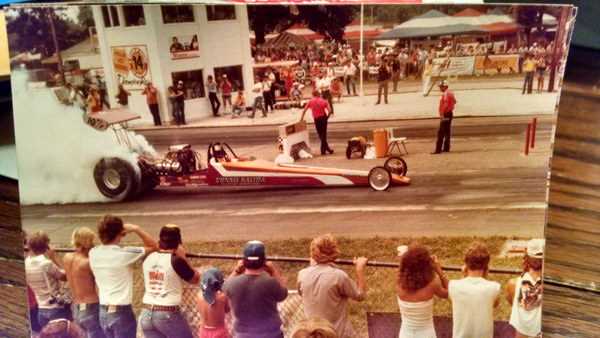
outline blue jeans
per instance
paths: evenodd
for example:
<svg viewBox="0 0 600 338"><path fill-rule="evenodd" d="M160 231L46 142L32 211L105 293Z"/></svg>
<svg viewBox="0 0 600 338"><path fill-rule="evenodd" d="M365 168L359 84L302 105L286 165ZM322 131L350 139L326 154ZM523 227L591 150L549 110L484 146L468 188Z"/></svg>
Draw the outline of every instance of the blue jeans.
<svg viewBox="0 0 600 338"><path fill-rule="evenodd" d="M100 324L105 336L108 338L136 338L136 320L131 305L117 307L116 311L109 313L108 310L108 306L100 305L100 309L99 314Z"/></svg>
<svg viewBox="0 0 600 338"><path fill-rule="evenodd" d="M185 319L180 312L156 311L157 310L152 311L148 309L143 309L139 321L145 338L193 338L190 327Z"/></svg>
<svg viewBox="0 0 600 338"><path fill-rule="evenodd" d="M86 332L87 338L105 338L104 333L100 325L99 316L99 304L87 304L85 310L80 310L79 304L73 304L73 318L75 323L77 324Z"/></svg>
<svg viewBox="0 0 600 338"><path fill-rule="evenodd" d="M38 308L38 322L41 330L48 322L57 319L68 319L69 315L67 310L63 307L56 308L52 308L48 309L44 308Z"/></svg>

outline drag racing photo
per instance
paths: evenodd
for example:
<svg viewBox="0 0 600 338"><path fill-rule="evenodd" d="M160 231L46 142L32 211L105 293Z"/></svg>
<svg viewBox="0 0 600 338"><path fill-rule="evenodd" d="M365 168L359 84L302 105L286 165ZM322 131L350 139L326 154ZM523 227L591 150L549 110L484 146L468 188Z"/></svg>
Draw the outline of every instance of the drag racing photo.
<svg viewBox="0 0 600 338"><path fill-rule="evenodd" d="M572 6L468 5L292 5L130 4L38 6L12 5L5 11L9 42L22 223L26 232L27 278L36 305L31 306L32 335L61 329L63 321L92 337L326 337L367 337L536 337L541 331L542 270L549 171L560 92L575 15Z"/></svg>

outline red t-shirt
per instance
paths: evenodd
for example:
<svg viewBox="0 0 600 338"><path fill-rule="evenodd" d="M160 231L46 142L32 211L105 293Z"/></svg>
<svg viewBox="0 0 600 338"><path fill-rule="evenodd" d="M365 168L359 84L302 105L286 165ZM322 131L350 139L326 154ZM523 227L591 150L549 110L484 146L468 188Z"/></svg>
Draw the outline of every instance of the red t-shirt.
<svg viewBox="0 0 600 338"><path fill-rule="evenodd" d="M307 103L307 107L311 110L313 118L314 119L321 117L326 116L326 110L330 109L329 108L329 104L328 101L327 101L322 98L318 97L314 97Z"/></svg>
<svg viewBox="0 0 600 338"><path fill-rule="evenodd" d="M221 89L223 95L231 95L232 90L232 86L230 82L228 81L223 82Z"/></svg>
<svg viewBox="0 0 600 338"><path fill-rule="evenodd" d="M456 102L455 96L454 95L450 90L446 90L442 95L440 99L439 107L439 111L440 115L443 115L448 113L453 112Z"/></svg>

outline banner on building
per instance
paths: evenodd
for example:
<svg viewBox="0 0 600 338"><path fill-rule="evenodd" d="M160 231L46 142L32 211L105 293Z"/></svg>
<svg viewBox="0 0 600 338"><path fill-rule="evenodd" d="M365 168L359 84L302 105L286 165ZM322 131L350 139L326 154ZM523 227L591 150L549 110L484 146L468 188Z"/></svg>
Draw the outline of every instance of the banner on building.
<svg viewBox="0 0 600 338"><path fill-rule="evenodd" d="M146 82L151 81L151 77L149 67L149 63L147 47L144 45L134 45L130 46L125 46L111 47L113 67L117 78L118 83L123 85L126 90L142 90L144 87Z"/></svg>
<svg viewBox="0 0 600 338"><path fill-rule="evenodd" d="M169 48L171 56L171 59L177 59L194 58L200 56L198 39L197 35L191 35L187 36L173 36L170 41L170 46Z"/></svg>
<svg viewBox="0 0 600 338"><path fill-rule="evenodd" d="M518 73L519 56L518 54L512 55L499 55L477 56L475 58L475 74L489 74Z"/></svg>
<svg viewBox="0 0 600 338"><path fill-rule="evenodd" d="M432 75L441 77L450 76L461 76L472 75L474 70L475 57L471 56L467 56L463 57L457 57L437 58L433 59Z"/></svg>

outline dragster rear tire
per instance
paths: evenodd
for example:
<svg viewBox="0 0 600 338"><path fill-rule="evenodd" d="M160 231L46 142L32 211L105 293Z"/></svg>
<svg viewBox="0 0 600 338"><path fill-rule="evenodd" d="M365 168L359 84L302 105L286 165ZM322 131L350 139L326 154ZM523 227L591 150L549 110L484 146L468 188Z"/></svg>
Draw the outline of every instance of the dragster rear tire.
<svg viewBox="0 0 600 338"><path fill-rule="evenodd" d="M132 164L120 158L112 157L114 158L104 158L99 161L94 168L94 179L97 187L102 195L114 201L122 201L135 198L139 192L141 181L141 177L139 168L135 168Z"/></svg>
<svg viewBox="0 0 600 338"><path fill-rule="evenodd" d="M369 185L373 190L378 191L385 191L389 189L392 183L392 177L390 172L385 168L381 166L378 166L371 169L368 175L368 181Z"/></svg>

